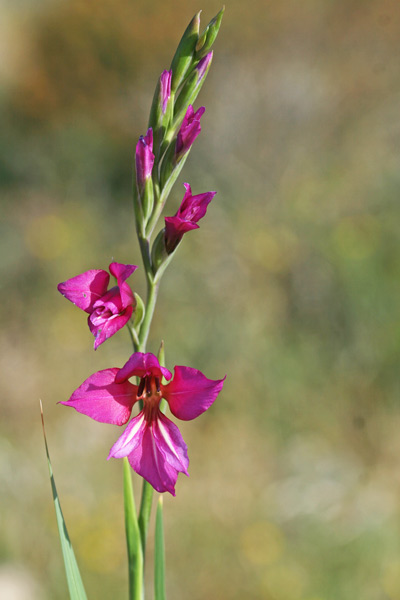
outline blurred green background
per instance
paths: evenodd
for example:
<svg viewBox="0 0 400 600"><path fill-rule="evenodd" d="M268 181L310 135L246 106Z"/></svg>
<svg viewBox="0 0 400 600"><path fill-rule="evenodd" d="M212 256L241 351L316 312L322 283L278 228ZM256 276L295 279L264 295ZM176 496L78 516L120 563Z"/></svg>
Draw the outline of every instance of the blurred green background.
<svg viewBox="0 0 400 600"><path fill-rule="evenodd" d="M215 47L214 62L198 103L207 106L202 129L166 212L173 215L183 195L182 181L190 181L194 193L219 190L199 231L187 235L164 279L149 346L152 351L165 339L167 365L185 364L197 367L213 379L228 374L223 393L210 411L194 422L178 424L189 447L191 479L179 476L176 499L165 496L168 590L169 600L355 600L400 600L400 414L399 407L400 277L400 168L400 8L398 0L255 0L251 3L227 0L225 18ZM90 599L126 598L127 581L121 488L122 461L105 461L120 429L99 424L59 405L94 370L123 365L130 353L129 335L123 330L94 353L84 314L57 294L57 283L91 268L107 268L111 259L139 264L131 201L131 173L136 139L144 132L156 79L169 64L182 32L195 12L202 7L204 27L221 7L216 1L76 0L3 1L0 28L0 143L2 320L0 458L0 598L16 600L62 600L67 594L40 426L39 397L43 400L49 445L60 497ZM132 287L143 294L143 279L139 271L131 279ZM146 573L151 585L151 562Z"/></svg>

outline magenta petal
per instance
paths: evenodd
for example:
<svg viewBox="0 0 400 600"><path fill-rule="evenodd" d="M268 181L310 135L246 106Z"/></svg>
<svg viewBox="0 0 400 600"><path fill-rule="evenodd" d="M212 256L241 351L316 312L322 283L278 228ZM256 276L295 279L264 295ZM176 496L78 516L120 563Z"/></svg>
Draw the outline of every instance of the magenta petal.
<svg viewBox="0 0 400 600"><path fill-rule="evenodd" d="M109 274L103 270L90 270L86 272L61 283L57 287L58 291L64 296L78 307L87 312L91 312L95 302L106 293L109 281Z"/></svg>
<svg viewBox="0 0 400 600"><path fill-rule="evenodd" d="M171 433L169 427L162 424L159 431L157 421L150 424L146 422L142 412L131 421L124 432L111 449L109 457L121 458L127 456L133 470L145 479L160 493L168 491L175 496L175 485L179 471L187 472L188 461L186 451L186 446L182 438L178 449L172 454L168 444L175 444L177 439L175 433ZM158 430L154 435L154 428ZM180 467L175 468L174 464Z"/></svg>
<svg viewBox="0 0 400 600"><path fill-rule="evenodd" d="M154 440L152 433L151 428L147 427L144 431L141 445L135 451L128 455L128 460L135 472L140 475L153 486L156 491L162 493L167 491L175 497L175 486L178 475L178 471L165 461L164 457Z"/></svg>
<svg viewBox="0 0 400 600"><path fill-rule="evenodd" d="M81 413L86 415L99 422L112 424L121 425L127 422L131 414L132 407L136 401L137 391L137 386L128 382L116 383L114 378L119 368L113 368L97 372L84 381L80 387L74 392L68 401L60 403L67 406L71 406Z"/></svg>
<svg viewBox="0 0 400 600"><path fill-rule="evenodd" d="M183 236L187 232L199 228L199 225L181 218L178 215L173 217L165 217L165 222L164 241L166 250L168 254L171 254L175 249L177 247Z"/></svg>
<svg viewBox="0 0 400 600"><path fill-rule="evenodd" d="M222 388L225 377L220 380L212 380L207 378L198 370L189 367L181 366L176 366L172 382L162 387L163 397L168 401L170 409L173 415L182 420L190 420L196 418L210 407L218 395Z"/></svg>
<svg viewBox="0 0 400 600"><path fill-rule="evenodd" d="M113 262L109 266L110 273L117 279L117 283L120 288L122 283L126 281L130 276L138 267L134 265L127 265L119 263Z"/></svg>
<svg viewBox="0 0 400 600"><path fill-rule="evenodd" d="M154 354L137 352L131 355L131 356L127 362L119 371L116 377L116 381L123 381L133 376L136 376L141 378L147 375L152 375L161 379L162 375L168 380L172 378L172 373L164 367L160 366L158 359Z"/></svg>
<svg viewBox="0 0 400 600"><path fill-rule="evenodd" d="M89 328L95 337L94 348L95 350L105 341L113 335L119 330L124 327L131 317L133 312L132 306L128 306L122 314L111 315L104 323L98 326L92 322L92 316L90 316L88 320ZM117 383L119 383L123 380L118 379Z"/></svg>
<svg viewBox="0 0 400 600"><path fill-rule="evenodd" d="M117 458L122 458L127 456L138 448L142 441L144 431L147 426L143 412L140 412L136 417L132 418L130 422L122 434L117 441L112 447L109 454L108 459L112 457Z"/></svg>
<svg viewBox="0 0 400 600"><path fill-rule="evenodd" d="M193 106L189 105L177 136L175 151L177 160L178 159L189 150L194 141L199 134L201 130L200 120L205 111L205 107L200 107L194 114Z"/></svg>
<svg viewBox="0 0 400 600"><path fill-rule="evenodd" d="M194 196L192 194L190 185L188 183L184 183L186 191L181 204L176 214L178 216L189 221L197 222L206 215L208 205L216 194L216 192L214 191L202 193Z"/></svg>
<svg viewBox="0 0 400 600"><path fill-rule="evenodd" d="M188 475L187 468L188 470L189 461L187 453L187 447L178 428L173 422L160 412L159 411L158 417L152 425L154 438L159 449L163 454L167 462L175 469L179 472L182 472L186 475Z"/></svg>
<svg viewBox="0 0 400 600"><path fill-rule="evenodd" d="M111 263L109 266L110 273L117 279L117 284L119 288L121 300L123 308L125 308L128 306L135 306L136 302L132 291L129 285L125 282L130 275L138 268L134 265L127 265L119 263Z"/></svg>

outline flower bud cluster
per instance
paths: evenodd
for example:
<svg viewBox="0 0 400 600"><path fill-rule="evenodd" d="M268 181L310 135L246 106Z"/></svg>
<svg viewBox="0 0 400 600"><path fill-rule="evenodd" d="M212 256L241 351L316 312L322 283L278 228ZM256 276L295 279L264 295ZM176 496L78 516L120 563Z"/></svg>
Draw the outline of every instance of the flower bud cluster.
<svg viewBox="0 0 400 600"><path fill-rule="evenodd" d="M185 184L186 190L181 206L173 217L167 217L164 228L151 245L151 237L160 217L171 190L185 163L195 140L201 131L201 119L205 111L203 105L195 111L194 105L212 63L213 53L211 49L219 30L224 10L222 9L200 35L200 12L194 16L184 33L173 58L169 69L162 72L156 86L151 108L147 134L139 139L136 149L136 183L134 191L135 211L138 235L141 240L142 255L146 253L146 259L150 266L154 277L159 278L169 262L168 258L176 249L184 232L198 227L197 222L206 213L195 209L199 198L207 197L209 202L216 192L208 192L195 196L188 192L189 184ZM171 224L178 216L186 224L181 226L178 235ZM189 210L191 201L193 201L193 210Z"/></svg>

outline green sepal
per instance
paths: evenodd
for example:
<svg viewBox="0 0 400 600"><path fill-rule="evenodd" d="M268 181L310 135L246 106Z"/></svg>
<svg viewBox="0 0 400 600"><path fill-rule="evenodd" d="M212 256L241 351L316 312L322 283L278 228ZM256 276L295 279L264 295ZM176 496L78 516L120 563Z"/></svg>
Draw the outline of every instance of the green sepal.
<svg viewBox="0 0 400 600"><path fill-rule="evenodd" d="M169 192L180 173L185 163L191 148L184 155L179 158L177 163L175 159L175 154L176 140L173 139L163 159L161 170L160 181L162 192L162 197L166 199Z"/></svg>
<svg viewBox="0 0 400 600"><path fill-rule="evenodd" d="M168 267L174 256L177 248L179 247L180 241L177 246L172 253L168 254L167 253L165 249L165 257L160 263L158 267L154 272L154 281L155 283L159 282L167 267ZM160 233L162 233L164 238L164 230L162 230L158 235L155 241L157 240L157 239L160 235ZM162 238L162 242L164 243L164 241Z"/></svg>
<svg viewBox="0 0 400 600"><path fill-rule="evenodd" d="M87 596L83 584L72 545L62 511L52 469L45 431L42 404L40 401L42 425L46 452L52 492L56 515L57 524L61 545L66 575L69 592L70 600L87 600Z"/></svg>
<svg viewBox="0 0 400 600"><path fill-rule="evenodd" d="M199 60L207 54L215 41L218 34L224 13L225 9L225 5L219 12L210 22L207 26L204 31L199 38L197 45L196 44L195 60Z"/></svg>
<svg viewBox="0 0 400 600"><path fill-rule="evenodd" d="M161 265L168 259L168 255L165 247L164 238L164 229L162 229L157 235L153 243L151 254L151 260L153 269L153 273L156 274Z"/></svg>
<svg viewBox="0 0 400 600"><path fill-rule="evenodd" d="M140 200L143 214L144 224L146 224L152 213L154 204L154 199L153 182L150 176L145 182L144 187L140 196Z"/></svg>
<svg viewBox="0 0 400 600"><path fill-rule="evenodd" d="M141 324L144 318L145 314L145 306L143 301L141 297L135 292L134 291L134 296L136 301L136 305L134 314L133 323L133 327L137 330Z"/></svg>
<svg viewBox="0 0 400 600"><path fill-rule="evenodd" d="M138 232L143 235L145 228L145 224L142 207L139 195L137 182L136 181L136 174L133 179L133 201L136 227Z"/></svg>
<svg viewBox="0 0 400 600"><path fill-rule="evenodd" d="M155 600L166 600L165 581L165 550L163 526L163 499L160 494L157 505L155 529L155 543L154 566L154 596Z"/></svg>
<svg viewBox="0 0 400 600"><path fill-rule="evenodd" d="M193 105L203 85L206 78L212 62L212 57L203 76L200 77L196 67L185 82L181 91L175 103L174 110L174 117L172 125L172 129L175 131L179 128L183 120L189 105Z"/></svg>
<svg viewBox="0 0 400 600"><path fill-rule="evenodd" d="M192 62L196 49L199 36L200 18L201 11L199 11L193 18L186 29L181 39L171 63L172 74L171 89L174 93L181 83Z"/></svg>

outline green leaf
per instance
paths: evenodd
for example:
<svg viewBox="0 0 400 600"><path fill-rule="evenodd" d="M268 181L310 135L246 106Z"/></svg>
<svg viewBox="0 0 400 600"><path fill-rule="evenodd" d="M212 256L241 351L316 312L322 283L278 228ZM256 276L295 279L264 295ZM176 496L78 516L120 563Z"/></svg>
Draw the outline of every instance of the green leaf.
<svg viewBox="0 0 400 600"><path fill-rule="evenodd" d="M140 296L136 293L134 293L134 296L136 301L136 305L133 322L133 327L137 330L138 328L141 324L143 320L145 313L145 306L143 301Z"/></svg>
<svg viewBox="0 0 400 600"><path fill-rule="evenodd" d="M55 483L48 448L45 431L42 403L40 402L42 425L50 478L58 528L65 568L70 598L72 600L87 600L87 596L83 584L75 556L64 519Z"/></svg>
<svg viewBox="0 0 400 600"><path fill-rule="evenodd" d="M155 596L155 600L166 600L165 583L165 551L164 544L163 521L163 500L161 495L158 501L156 514L155 537L154 576Z"/></svg>
<svg viewBox="0 0 400 600"><path fill-rule="evenodd" d="M143 600L143 554L134 498L131 472L131 468L126 457L123 459L124 481L124 496L125 518L125 524L128 558L129 580L129 600Z"/></svg>

